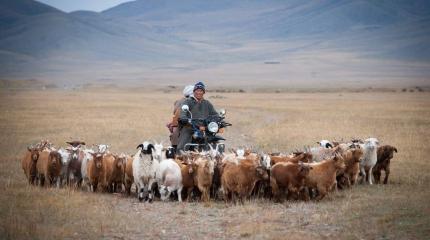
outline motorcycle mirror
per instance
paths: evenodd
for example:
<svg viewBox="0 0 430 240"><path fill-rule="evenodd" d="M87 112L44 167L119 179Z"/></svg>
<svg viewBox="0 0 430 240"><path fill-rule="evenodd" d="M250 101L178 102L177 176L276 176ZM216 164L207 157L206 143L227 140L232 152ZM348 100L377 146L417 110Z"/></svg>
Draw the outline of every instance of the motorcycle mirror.
<svg viewBox="0 0 430 240"><path fill-rule="evenodd" d="M188 112L189 110L189 106L187 105L182 105L181 109L183 110L181 111Z"/></svg>
<svg viewBox="0 0 430 240"><path fill-rule="evenodd" d="M226 110L224 109L220 109L219 114L221 117L225 117L226 113Z"/></svg>

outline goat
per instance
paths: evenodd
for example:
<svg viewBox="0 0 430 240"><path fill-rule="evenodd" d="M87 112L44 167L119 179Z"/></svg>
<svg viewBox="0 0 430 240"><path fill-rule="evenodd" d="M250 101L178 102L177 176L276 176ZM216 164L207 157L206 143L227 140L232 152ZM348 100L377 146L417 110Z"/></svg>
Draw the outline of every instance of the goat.
<svg viewBox="0 0 430 240"><path fill-rule="evenodd" d="M198 190L202 193L201 197L202 201L207 202L209 201L210 193L210 189L212 185L213 177L214 173L215 161L208 155L197 155L195 160L191 163L196 165L196 171L194 175L194 183L196 187L197 185Z"/></svg>
<svg viewBox="0 0 430 240"><path fill-rule="evenodd" d="M389 145L383 145L385 146L378 147L377 150L377 162L374 167L373 170L373 174L375 181L375 183L379 184L381 175L381 171L383 170L385 171L385 175L383 183L387 185L389 175L390 173L390 162L393 157L394 153L394 152L398 152L397 148Z"/></svg>
<svg viewBox="0 0 430 240"><path fill-rule="evenodd" d="M67 183L67 176L68 168L70 160L70 155L69 151L63 148L59 148L58 152L61 156L62 165L61 174L60 172L59 186L63 186L65 180Z"/></svg>
<svg viewBox="0 0 430 240"><path fill-rule="evenodd" d="M270 156L270 164L273 165L274 165L279 162L288 162L297 163L302 162L307 163L311 162L313 157L311 153L305 152L294 152L292 157L288 156Z"/></svg>
<svg viewBox="0 0 430 240"><path fill-rule="evenodd" d="M124 179L125 167L125 163L126 159L124 154L119 156L112 154L108 153L110 154L106 154L103 158L104 174L104 184L103 184L106 190L111 193L116 192L118 187L122 187Z"/></svg>
<svg viewBox="0 0 430 240"><path fill-rule="evenodd" d="M72 146L71 147L67 149L69 153L69 157L70 157L67 169L66 178L67 176L67 185L71 186L71 182L72 178L74 180L77 187L80 187L82 182L82 163L84 156L84 152L80 149L81 145L85 145L85 143L80 141L73 141L71 142L65 142Z"/></svg>
<svg viewBox="0 0 430 240"><path fill-rule="evenodd" d="M91 186L88 175L88 166L93 160L93 155L91 154L95 153L94 150L90 149L85 149L83 151L84 153L84 157L82 161L81 168L81 174L84 186L85 185L89 187L87 188L91 190Z"/></svg>
<svg viewBox="0 0 430 240"><path fill-rule="evenodd" d="M61 155L56 151L42 151L39 155L39 159L38 159L36 167L37 167L38 178L41 186L44 186L46 180L47 181L48 181L49 186L51 186L58 181L60 176L62 164L61 159Z"/></svg>
<svg viewBox="0 0 430 240"><path fill-rule="evenodd" d="M182 194L181 196L183 186L182 181L182 176L181 169L177 163L172 159L166 159L161 161L157 172L157 180L162 201L168 200L170 196L173 191L177 191L178 197L179 202L182 202Z"/></svg>
<svg viewBox="0 0 430 240"><path fill-rule="evenodd" d="M279 162L274 165L271 169L270 179L270 183L273 195L277 201L281 200L280 196L281 192L281 189L287 188L288 192L287 199L291 199L294 193L297 197L299 193L303 188L305 184L305 180L309 173L312 167L307 165L289 162Z"/></svg>
<svg viewBox="0 0 430 240"><path fill-rule="evenodd" d="M28 146L25 155L22 160L22 168L26 176L29 183L29 184L34 185L37 178L37 162L39 158L40 149L36 148L37 147L30 146L29 148Z"/></svg>
<svg viewBox="0 0 430 240"><path fill-rule="evenodd" d="M126 194L129 195L131 194L131 188L134 181L133 174L133 165L132 167L133 161L133 157L129 156L127 156L126 164L125 166L125 170L124 181Z"/></svg>
<svg viewBox="0 0 430 240"><path fill-rule="evenodd" d="M87 162L87 172L90 188L93 192L97 192L98 185L99 183L103 183L104 179L104 168L103 163L104 165L103 156L104 158L104 153L97 152L95 153L90 153L92 156L92 160Z"/></svg>
<svg viewBox="0 0 430 240"><path fill-rule="evenodd" d="M318 190L318 195L315 200L321 200L327 193L333 189L336 183L336 179L337 173L341 170L345 168L344 159L337 153L335 156L329 159L320 162L314 163L310 163L306 164L312 168L309 173L305 180L305 186L311 189L313 188Z"/></svg>
<svg viewBox="0 0 430 240"><path fill-rule="evenodd" d="M268 175L267 170L261 163L257 164L255 160L249 159L244 159L237 164L229 162L224 163L224 167L222 172L221 181L225 201L228 201L230 193L234 202L236 193L239 197L239 201L243 202L243 198L250 196L251 193L255 185L258 180L268 180Z"/></svg>
<svg viewBox="0 0 430 240"><path fill-rule="evenodd" d="M360 172L362 176L361 182L365 181L364 180L368 181L371 186L373 184L372 179L371 173L373 168L377 162L377 148L379 144L379 143L378 139L374 138L369 138L364 141L364 144L360 144L360 146L363 150L363 155L360 162Z"/></svg>
<svg viewBox="0 0 430 240"><path fill-rule="evenodd" d="M343 158L345 163L345 169L340 171L337 175L336 179L337 181L337 185L339 189L343 189L345 187L349 187L352 185L354 185L357 180L359 172L359 166L360 160L363 154L362 148L358 147L356 148L352 148L343 152L342 155Z"/></svg>

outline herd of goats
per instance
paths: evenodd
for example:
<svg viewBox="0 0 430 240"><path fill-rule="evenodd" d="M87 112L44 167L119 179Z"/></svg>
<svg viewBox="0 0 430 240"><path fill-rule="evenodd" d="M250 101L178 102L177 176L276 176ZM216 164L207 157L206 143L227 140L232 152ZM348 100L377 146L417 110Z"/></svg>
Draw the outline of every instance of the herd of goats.
<svg viewBox="0 0 430 240"><path fill-rule="evenodd" d="M227 201L240 201L253 196L269 198L276 201L289 200L320 200L333 190L349 188L356 183L380 183L381 171L386 171L383 183L387 184L390 168L390 161L397 149L389 145L379 146L379 141L375 137L364 140L354 139L348 142L320 141L316 147L310 147L302 151L297 151L290 154L274 153L267 154L241 148L224 153L212 148L204 152L191 151L175 153L174 147L165 148L161 143L145 142L137 146L137 152L133 155L110 153L108 145L93 145L93 148L86 148L83 141L66 142L71 146L58 148L45 139L38 144L29 146L22 161L22 167L30 185L82 188L88 191L131 194L133 183L135 187L135 193L140 201L151 202L155 197L164 201L177 199L181 202L184 197L189 201L199 199L205 202L211 199L223 199Z"/></svg>

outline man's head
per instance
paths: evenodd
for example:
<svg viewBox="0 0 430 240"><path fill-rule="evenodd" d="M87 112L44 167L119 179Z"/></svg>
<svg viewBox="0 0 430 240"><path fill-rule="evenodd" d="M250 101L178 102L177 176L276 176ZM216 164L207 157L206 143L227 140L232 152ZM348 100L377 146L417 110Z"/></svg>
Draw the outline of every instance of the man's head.
<svg viewBox="0 0 430 240"><path fill-rule="evenodd" d="M188 85L184 87L183 93L184 97L188 97L192 95L193 94L194 86L195 85Z"/></svg>
<svg viewBox="0 0 430 240"><path fill-rule="evenodd" d="M194 97L198 100L201 100L202 99L205 92L205 85L201 82L199 82L195 84L193 90Z"/></svg>

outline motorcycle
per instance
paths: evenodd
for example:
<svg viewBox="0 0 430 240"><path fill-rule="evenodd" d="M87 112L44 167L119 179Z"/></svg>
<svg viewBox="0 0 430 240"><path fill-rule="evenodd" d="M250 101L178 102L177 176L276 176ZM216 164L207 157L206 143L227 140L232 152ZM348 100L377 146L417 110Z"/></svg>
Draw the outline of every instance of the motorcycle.
<svg viewBox="0 0 430 240"><path fill-rule="evenodd" d="M226 139L217 135L221 129L233 125L224 121L226 113L222 108L218 115L209 116L205 119L198 118L194 119L188 105L182 105L182 111L189 113L190 117L185 120L190 124L193 131L191 143L185 144L184 149L186 151L190 150L193 151L209 151L211 147L218 150L222 154L225 150L225 144L219 141L223 141ZM200 129L204 126L204 130Z"/></svg>

